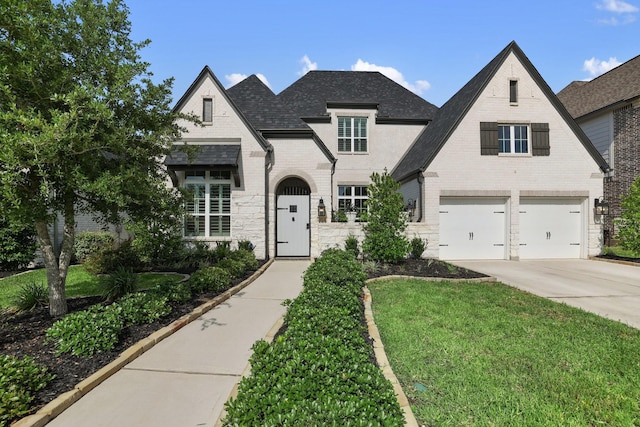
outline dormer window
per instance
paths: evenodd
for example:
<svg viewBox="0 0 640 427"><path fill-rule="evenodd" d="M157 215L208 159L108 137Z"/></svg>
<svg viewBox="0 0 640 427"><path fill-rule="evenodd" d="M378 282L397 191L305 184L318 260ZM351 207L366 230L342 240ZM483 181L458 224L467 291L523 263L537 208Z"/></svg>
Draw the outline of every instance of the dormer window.
<svg viewBox="0 0 640 427"><path fill-rule="evenodd" d="M516 80L510 80L509 83L509 95L510 103L514 104L518 102L518 81Z"/></svg>
<svg viewBox="0 0 640 427"><path fill-rule="evenodd" d="M205 123L211 123L213 120L213 102L212 98L203 98L203 106L202 121Z"/></svg>

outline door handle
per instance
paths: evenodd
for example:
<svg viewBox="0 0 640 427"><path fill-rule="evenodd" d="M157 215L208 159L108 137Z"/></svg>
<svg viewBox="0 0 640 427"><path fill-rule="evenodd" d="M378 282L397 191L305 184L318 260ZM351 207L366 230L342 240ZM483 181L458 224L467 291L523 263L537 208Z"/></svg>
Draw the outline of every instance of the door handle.
<svg viewBox="0 0 640 427"><path fill-rule="evenodd" d="M473 232L469 232L469 240L474 240L474 234Z"/></svg>
<svg viewBox="0 0 640 427"><path fill-rule="evenodd" d="M310 228L310 223L307 223L306 225L306 229L309 230Z"/></svg>

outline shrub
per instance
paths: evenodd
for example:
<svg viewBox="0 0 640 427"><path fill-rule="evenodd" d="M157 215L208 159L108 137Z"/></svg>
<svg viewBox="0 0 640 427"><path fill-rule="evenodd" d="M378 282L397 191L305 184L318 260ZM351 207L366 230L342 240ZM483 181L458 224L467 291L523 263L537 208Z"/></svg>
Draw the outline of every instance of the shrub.
<svg viewBox="0 0 640 427"><path fill-rule="evenodd" d="M68 353L81 356L90 356L102 352L112 350L117 343L124 325L121 309L117 306L108 306L96 305L86 310L70 314L55 322L46 332L47 340L55 342L57 349L57 354Z"/></svg>
<svg viewBox="0 0 640 427"><path fill-rule="evenodd" d="M30 411L31 403L36 392L45 387L48 382L52 380L55 376L49 373L46 368L35 363L33 359L28 356L20 359L13 356L5 355L0 355L0 425L8 425L11 420L24 416Z"/></svg>
<svg viewBox="0 0 640 427"><path fill-rule="evenodd" d="M43 307L48 305L49 301L48 289L46 285L34 282L30 282L21 286L16 295L13 299L12 304L15 307L20 311L24 311L31 310L38 307Z"/></svg>
<svg viewBox="0 0 640 427"><path fill-rule="evenodd" d="M115 241L114 236L108 232L103 232L85 231L77 234L75 237L73 250L75 259L83 263L88 257L109 249L113 248Z"/></svg>
<svg viewBox="0 0 640 427"><path fill-rule="evenodd" d="M243 249L238 249L230 254L228 258L231 259L242 262L243 266L243 270L240 276L242 276L245 272L250 271L255 271L258 267L258 262L253 252Z"/></svg>
<svg viewBox="0 0 640 427"><path fill-rule="evenodd" d="M243 276L245 271L245 264L242 260L238 260L228 257L216 263L216 267L226 270L230 275L232 279L235 279Z"/></svg>
<svg viewBox="0 0 640 427"><path fill-rule="evenodd" d="M131 243L132 248L143 264L154 266L159 266L174 265L180 263L183 259L185 248L185 243L182 237L182 226L181 221L177 220L169 224L163 224L154 222L132 223L128 224L128 228L132 231L134 237Z"/></svg>
<svg viewBox="0 0 640 427"><path fill-rule="evenodd" d="M103 295L107 301L113 301L133 292L136 290L136 284L138 279L135 273L130 269L123 267L119 267L111 274L102 278L100 284L103 289Z"/></svg>
<svg viewBox="0 0 640 427"><path fill-rule="evenodd" d="M84 267L87 271L93 274L109 274L114 272L121 268L127 268L138 272L141 268L142 264L137 254L131 247L131 242L126 241L119 248L105 250L92 255L85 260Z"/></svg>
<svg viewBox="0 0 640 427"><path fill-rule="evenodd" d="M627 195L622 198L621 204L622 210L621 219L616 222L618 226L618 236L622 248L636 253L640 253L640 176L632 184Z"/></svg>
<svg viewBox="0 0 640 427"><path fill-rule="evenodd" d="M363 212L363 216L366 221L363 225L365 236L362 245L362 249L366 256L375 261L381 261L394 264L405 258L409 251L409 242L404 234L407 224L407 220L404 211L404 204L402 195L398 193L399 185L385 170L383 174L374 173L370 176L372 182L368 188L367 210Z"/></svg>
<svg viewBox="0 0 640 427"><path fill-rule="evenodd" d="M228 271L219 267L207 267L199 270L192 274L188 282L190 287L194 292L199 293L210 291L220 291L225 290L231 285L231 276Z"/></svg>
<svg viewBox="0 0 640 427"><path fill-rule="evenodd" d="M190 300L192 296L191 289L188 284L181 282L176 283L173 279L168 279L160 282L152 288L147 291L160 297L166 297L168 301L172 301L182 303Z"/></svg>
<svg viewBox="0 0 640 427"><path fill-rule="evenodd" d="M255 248L255 246L251 241L247 240L242 240L238 241L238 249L240 250L244 250L252 252Z"/></svg>
<svg viewBox="0 0 640 427"><path fill-rule="evenodd" d="M304 287L310 287L317 283L328 283L349 288L359 296L366 276L361 265L357 262L352 253L347 252L339 249L328 249L323 252L320 258L307 269L304 276Z"/></svg>
<svg viewBox="0 0 640 427"><path fill-rule="evenodd" d="M114 304L121 308L120 312L123 318L125 326L136 324L143 324L150 323L167 315L172 311L172 307L168 303L168 298L165 296L159 296L152 293L139 293L127 295Z"/></svg>
<svg viewBox="0 0 640 427"><path fill-rule="evenodd" d="M410 246L411 248L410 253L412 257L416 259L420 259L427 247L427 241L416 236L410 242Z"/></svg>
<svg viewBox="0 0 640 427"><path fill-rule="evenodd" d="M286 330L271 344L259 340L253 347L251 359L251 375L240 381L237 397L226 404L227 416L223 421L223 425L330 425L361 426L370 425L403 426L404 419L391 384L384 377L380 369L371 362L372 349L363 336L362 303L355 290L364 286L364 277L357 272L362 269L350 253L334 249L325 252L310 268L319 262L327 264L305 275L303 292L290 304L285 320ZM336 260L345 266L353 263L354 271L360 278L359 282L347 287L319 280L325 273L326 266Z"/></svg>
<svg viewBox="0 0 640 427"><path fill-rule="evenodd" d="M345 251L353 253L354 257L357 259L359 255L359 244L358 240L356 236L352 234L349 234L345 242Z"/></svg>
<svg viewBox="0 0 640 427"><path fill-rule="evenodd" d="M13 224L0 213L0 270L11 271L22 269L34 260L36 248L36 235L34 227L30 225Z"/></svg>

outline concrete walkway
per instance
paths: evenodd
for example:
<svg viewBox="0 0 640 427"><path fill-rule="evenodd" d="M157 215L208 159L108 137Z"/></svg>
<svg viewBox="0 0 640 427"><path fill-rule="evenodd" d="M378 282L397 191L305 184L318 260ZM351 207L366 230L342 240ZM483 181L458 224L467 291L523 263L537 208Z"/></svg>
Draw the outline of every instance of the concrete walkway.
<svg viewBox="0 0 640 427"><path fill-rule="evenodd" d="M256 280L237 294L157 344L76 402L47 425L51 427L114 427L164 427L179 427L213 426L223 410L225 402L247 366L253 343L267 334L286 311L282 300L295 298L302 289L302 274L311 262L307 260L277 260Z"/></svg>
<svg viewBox="0 0 640 427"><path fill-rule="evenodd" d="M492 261L453 261L454 264L495 277L501 282L534 294L573 306L640 329L640 267L596 260L560 259L548 259L550 260Z"/></svg>

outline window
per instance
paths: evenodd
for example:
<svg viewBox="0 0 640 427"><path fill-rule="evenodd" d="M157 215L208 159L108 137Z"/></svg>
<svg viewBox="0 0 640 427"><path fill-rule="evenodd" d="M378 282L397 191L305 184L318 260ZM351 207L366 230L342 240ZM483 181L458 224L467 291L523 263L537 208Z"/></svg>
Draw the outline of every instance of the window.
<svg viewBox="0 0 640 427"><path fill-rule="evenodd" d="M203 101L203 108L202 121L205 122L209 123L213 121L213 102L212 98L204 98Z"/></svg>
<svg viewBox="0 0 640 427"><path fill-rule="evenodd" d="M498 131L499 153L508 153L527 154L529 150L528 126L524 125L498 125Z"/></svg>
<svg viewBox="0 0 640 427"><path fill-rule="evenodd" d="M367 186L358 186L340 185L338 188L338 209L341 211L355 211L359 217L366 208L366 201L368 197Z"/></svg>
<svg viewBox="0 0 640 427"><path fill-rule="evenodd" d="M187 214L184 227L184 235L188 237L219 237L230 236L231 226L231 173L227 171L186 171L184 188L190 193L187 197Z"/></svg>
<svg viewBox="0 0 640 427"><path fill-rule="evenodd" d="M509 84L510 94L510 103L517 103L518 101L518 81L516 80L510 80Z"/></svg>
<svg viewBox="0 0 640 427"><path fill-rule="evenodd" d="M367 118L359 117L338 117L338 152L367 152Z"/></svg>

